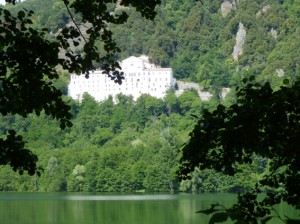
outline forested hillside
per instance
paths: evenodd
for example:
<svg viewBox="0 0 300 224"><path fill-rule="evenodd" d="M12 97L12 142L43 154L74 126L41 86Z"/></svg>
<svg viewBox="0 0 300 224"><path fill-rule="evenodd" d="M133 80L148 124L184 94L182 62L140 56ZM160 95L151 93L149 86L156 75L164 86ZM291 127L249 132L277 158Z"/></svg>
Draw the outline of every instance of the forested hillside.
<svg viewBox="0 0 300 224"><path fill-rule="evenodd" d="M114 31L118 42L123 52L121 56L126 57L133 54L148 54L154 62L163 66L170 66L174 69L175 77L179 79L185 79L197 82L206 87L217 89L221 86L235 86L243 76L256 75L262 79L278 83L278 77L282 75L277 71L282 69L285 77L291 78L299 74L299 49L300 45L299 36L299 1L264 1L260 0L254 1L226 1L227 4L219 0L197 2L190 0L182 2L175 0L166 0L158 10L159 13L154 22L144 21L136 15L131 17L127 25L115 27ZM234 59L233 53L240 24L244 27L246 33L241 55Z"/></svg>
<svg viewBox="0 0 300 224"><path fill-rule="evenodd" d="M248 172L235 178L222 175L211 171L203 172L195 172L194 177L191 181L179 182L176 172L179 164L180 148L186 140L196 121L195 116L201 116L200 111L204 108L214 108L214 102L201 102L196 92L191 90L177 97L170 91L163 100L157 99L148 95L143 95L135 102L128 96L118 95L116 105L111 98L101 103L95 102L91 96L86 94L81 104L70 100L73 114L73 127L63 131L58 127L57 123L43 114L39 117L33 115L25 119L18 116L10 116L2 117L0 121L1 134L5 134L7 130L12 127L28 141L28 145L39 157L39 165L45 169L41 177L36 176L22 175L13 172L10 167L0 169L0 190L5 191L111 191L196 191L221 192L228 191L233 192L246 189L253 183L251 178L257 178L266 166L265 161L257 158L256 165L252 167L242 167Z"/></svg>
<svg viewBox="0 0 300 224"><path fill-rule="evenodd" d="M22 134L28 145L39 157L39 165L45 170L41 177L15 174L9 167L0 167L0 190L25 191L172 191L181 190L185 191L234 192L245 190L253 184L265 170L268 165L266 160L256 157L253 165L239 167L246 172L234 177L230 177L211 171L194 171L191 180L179 182L176 174L181 147L188 139L188 134L193 128L203 108L213 109L219 100L218 95L221 87L235 87L241 79L253 75L262 82L269 81L275 89L287 78L292 82L300 75L300 15L300 0L277 1L273 0L240 0L224 1L218 0L196 2L192 0L165 0L157 10L158 14L154 21L145 20L136 11L126 8L111 6L110 11L127 10L130 14L128 22L123 25L110 26L115 38L122 51L118 57L123 59L131 55L149 55L152 61L160 66L172 66L176 79L196 82L217 96L209 102L202 102L193 90L189 90L177 98L171 90L162 101L144 94L134 103L131 97L119 95L116 105L111 98L103 102L96 102L87 94L81 104L65 97L71 106L73 115L73 127L62 131L55 121L43 114L39 117L30 114L27 119L17 116L2 116L0 122L0 135L4 135L12 128ZM34 9L34 27L48 27L51 38L58 30L71 22L69 14L60 0L27 0L26 2L9 7L13 10L20 8ZM66 94L68 75L62 71L62 78L55 84ZM239 45L240 54L233 55L235 45ZM244 33L244 39L237 40L238 33ZM229 103L234 97L227 99L225 103Z"/></svg>
<svg viewBox="0 0 300 224"><path fill-rule="evenodd" d="M120 59L124 59L132 55L138 56L142 54L149 55L153 62L162 66L171 66L174 71L175 78L193 81L212 91L219 91L221 87L233 87L243 78L250 75L257 75L259 79L272 82L274 86L279 85L285 77L293 80L299 73L299 49L300 45L299 36L299 18L300 4L299 0L265 0L243 1L235 0L225 1L217 0L197 2L193 0L182 1L176 0L163 0L161 5L157 9L158 14L152 22L142 18L134 9L112 6L106 10L117 12L123 10L128 11L130 15L128 22L123 25L110 25L118 45L122 51L119 55ZM60 28L69 24L71 19L62 1L56 0L27 0L26 2L13 7L16 10L23 7L35 9L35 27L48 27L52 34L57 32ZM236 37L241 25L245 30L245 36L240 54L236 57L232 55L237 42Z"/></svg>

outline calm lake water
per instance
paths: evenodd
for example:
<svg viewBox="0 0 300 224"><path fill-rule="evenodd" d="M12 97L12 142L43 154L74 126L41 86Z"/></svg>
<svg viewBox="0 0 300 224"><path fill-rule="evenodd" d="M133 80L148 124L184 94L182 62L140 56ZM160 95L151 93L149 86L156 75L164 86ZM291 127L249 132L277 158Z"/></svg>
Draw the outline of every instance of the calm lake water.
<svg viewBox="0 0 300 224"><path fill-rule="evenodd" d="M209 217L195 212L196 211L209 208L210 204L218 202L228 207L235 202L236 195L232 194L133 194L99 193L18 193L2 192L0 195L0 223L3 224L98 224L195 224L208 223ZM283 205L278 208L279 212L283 212L287 215L293 217L300 217L298 212ZM269 223L279 224L283 222L275 220Z"/></svg>

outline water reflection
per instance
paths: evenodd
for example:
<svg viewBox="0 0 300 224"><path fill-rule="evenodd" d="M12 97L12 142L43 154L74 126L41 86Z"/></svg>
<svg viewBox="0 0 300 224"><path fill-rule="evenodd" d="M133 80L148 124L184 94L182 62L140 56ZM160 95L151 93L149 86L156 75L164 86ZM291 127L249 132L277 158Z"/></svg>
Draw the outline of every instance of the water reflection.
<svg viewBox="0 0 300 224"><path fill-rule="evenodd" d="M85 193L80 193L45 193L10 193L6 192L8 193L0 193L0 200L60 200L83 201L128 201L147 200L145 201L154 200L178 200L179 196L180 195L174 194L152 194L146 195L148 194L136 195L137 194L131 195L119 195L118 193L114 193L114 195L108 194L110 195L81 195Z"/></svg>
<svg viewBox="0 0 300 224"><path fill-rule="evenodd" d="M0 193L0 210L1 224L84 224L96 224L94 223L108 224L190 224L208 223L209 217L195 212L207 208L213 203L219 202L226 206L230 206L236 199L236 195L227 194L139 194L83 193ZM300 214L292 211L286 207L279 209L284 212L289 212L289 216L295 217Z"/></svg>
<svg viewBox="0 0 300 224"><path fill-rule="evenodd" d="M72 196L67 196L60 198L63 200L90 201L139 201L162 200L174 200L178 199L178 195L127 195L107 196L83 196L77 195L79 196L74 195Z"/></svg>

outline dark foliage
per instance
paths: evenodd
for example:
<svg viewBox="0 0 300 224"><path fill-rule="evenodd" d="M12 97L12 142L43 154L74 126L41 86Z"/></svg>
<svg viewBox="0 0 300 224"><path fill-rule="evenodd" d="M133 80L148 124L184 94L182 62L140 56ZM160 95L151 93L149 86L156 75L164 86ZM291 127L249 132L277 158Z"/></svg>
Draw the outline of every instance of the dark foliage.
<svg viewBox="0 0 300 224"><path fill-rule="evenodd" d="M70 119L71 117L70 108L62 99L62 93L54 87L53 81L59 78L55 67L61 65L63 69L80 74L84 73L88 77L89 71L94 70L93 62L100 63L103 70L116 82L121 83L123 78L121 73L117 71L120 67L116 60L116 53L120 52L112 36L112 32L108 28L108 23L121 24L127 20L128 16L126 12L115 14L108 11L107 8L108 3L115 3L118 1L90 1L76 0L71 3L67 0L63 1L69 14L75 25L63 27L53 41L49 41L47 35L48 29L43 29L39 30L32 28L32 21L30 18L34 13L32 10L28 11L25 9L19 11L16 15L12 15L10 11L6 9L0 8L0 112L2 115L13 114L18 114L24 117L31 113L39 114L44 110L46 114L60 121L60 126L63 130L66 126L72 126ZM36 170L36 165L37 157L28 150L24 149L24 143L20 136L15 137L15 133L12 129L6 139L0 139L1 149L0 164L11 164L14 170L19 170L21 174L24 170L28 170L29 174L34 174ZM130 4L146 18L153 19L156 13L153 8L161 1L134 1L122 0L119 5L127 6ZM95 44L96 40L101 40L104 44L104 49L105 53L101 56ZM90 24L86 32L88 37L84 36L79 28L78 23L85 24ZM84 45L81 52L76 52L71 49L71 42L74 46L78 46L81 41ZM72 11L76 14L80 14L80 22L75 21ZM61 49L65 50L64 58L59 56ZM8 0L5 2L15 4L15 0Z"/></svg>
<svg viewBox="0 0 300 224"><path fill-rule="evenodd" d="M273 91L269 84L270 83L260 84L253 82L251 77L250 83L245 79L245 86L237 89L237 102L227 108L221 105L213 112L204 111L203 116L198 122L190 136L191 138L189 142L183 149L182 163L180 173L182 178L186 178L189 173L196 167L200 166L201 169L208 168L223 172L229 175L235 175L238 171L238 164L251 164L253 156L257 155L270 160L269 165L269 172L260 180L252 191L238 197L238 203L231 208L227 210L228 216L240 223L257 223L256 218L269 215L273 205L278 204L283 200L299 209L300 207L300 197L299 192L300 184L299 143L300 127L299 123L300 117L300 104L299 100L300 88L299 80L290 86L282 86L278 91ZM263 200L258 202L257 195L267 188L271 190Z"/></svg>

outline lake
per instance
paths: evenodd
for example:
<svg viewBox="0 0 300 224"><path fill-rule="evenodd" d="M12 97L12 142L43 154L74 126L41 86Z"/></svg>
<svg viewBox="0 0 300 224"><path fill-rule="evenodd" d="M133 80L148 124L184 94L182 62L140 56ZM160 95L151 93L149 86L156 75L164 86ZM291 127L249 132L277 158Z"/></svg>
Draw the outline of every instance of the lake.
<svg viewBox="0 0 300 224"><path fill-rule="evenodd" d="M22 193L0 192L0 223L3 224L102 224L195 224L208 223L209 217L195 212L196 211L209 208L210 204L218 202L226 206L229 206L236 201L236 195L232 194L133 194L111 193ZM292 217L299 217L299 212L281 205L277 210ZM270 223L281 223L277 219Z"/></svg>

